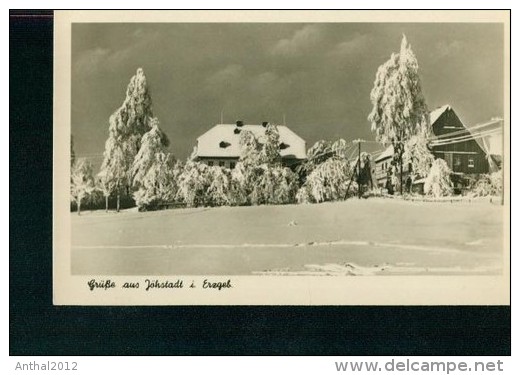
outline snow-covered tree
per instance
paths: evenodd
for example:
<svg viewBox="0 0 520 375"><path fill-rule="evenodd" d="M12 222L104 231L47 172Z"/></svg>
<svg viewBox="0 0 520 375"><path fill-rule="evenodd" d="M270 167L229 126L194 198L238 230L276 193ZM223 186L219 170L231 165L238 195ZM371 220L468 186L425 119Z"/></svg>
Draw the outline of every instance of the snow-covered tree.
<svg viewBox="0 0 520 375"><path fill-rule="evenodd" d="M478 177L470 187L471 193L475 196L500 196L502 193L502 171L498 171L490 174L483 174Z"/></svg>
<svg viewBox="0 0 520 375"><path fill-rule="evenodd" d="M265 132L265 141L262 146L260 157L262 163L266 163L270 165L273 165L281 163L280 146L280 137L278 129L276 125L268 123L266 127Z"/></svg>
<svg viewBox="0 0 520 375"><path fill-rule="evenodd" d="M157 118L154 118L150 120L151 128L148 132L144 134L141 140L141 146L133 161L132 168L132 185L137 188L143 185L143 181L150 168L154 167L154 164L160 162L156 156L159 154L167 154L165 143L166 137L159 127L159 122Z"/></svg>
<svg viewBox="0 0 520 375"><path fill-rule="evenodd" d="M302 181L305 181L306 177L319 165L323 163L330 158L334 157L346 159L347 157L347 152L351 146L343 139L341 138L333 142L322 140L317 141L307 152L307 157L305 161L297 167L296 171L298 172Z"/></svg>
<svg viewBox="0 0 520 375"><path fill-rule="evenodd" d="M240 154L239 161L248 166L255 165L259 165L261 162L261 152L262 146L251 131L243 130L240 134L239 142L240 148Z"/></svg>
<svg viewBox="0 0 520 375"><path fill-rule="evenodd" d="M116 209L119 213L120 203L120 196L128 185L128 171L131 166L131 161L125 151L123 142L121 140L117 135L111 132L110 135L105 144L104 158L98 176L101 180L101 181L108 208L108 198L112 193L116 193L117 197L117 204Z"/></svg>
<svg viewBox="0 0 520 375"><path fill-rule="evenodd" d="M294 203L296 200L296 194L298 190L299 184L298 179L298 175L289 168L285 167L279 165L271 168L271 174L274 180L274 187L272 195L269 197L268 202L271 204L285 204Z"/></svg>
<svg viewBox="0 0 520 375"><path fill-rule="evenodd" d="M450 169L445 160L439 158L434 161L432 165L429 173L425 180L424 189L424 194L436 197L448 196L453 194L453 184L450 177L452 171Z"/></svg>
<svg viewBox="0 0 520 375"><path fill-rule="evenodd" d="M255 185L257 181L260 166L262 162L262 146L251 131L243 130L240 134L239 142L240 146L240 155L239 160L232 172L231 191L231 201L233 205L252 204L251 198L255 189Z"/></svg>
<svg viewBox="0 0 520 375"><path fill-rule="evenodd" d="M428 148L428 141L426 136L422 133L413 136L405 143L403 155L403 159L404 163L410 163L412 167L412 174L422 177L426 177L430 170L432 164L435 158Z"/></svg>
<svg viewBox="0 0 520 375"><path fill-rule="evenodd" d="M297 167L297 172L301 175L303 179L314 170L315 167L331 157L332 153L332 146L330 142L325 140L319 140L311 147L307 151L307 157L305 161Z"/></svg>
<svg viewBox="0 0 520 375"><path fill-rule="evenodd" d="M353 173L349 161L343 158L335 157L329 159L315 167L313 171L308 175L306 181L297 193L297 198L300 203L318 203L326 201L334 201L344 199L347 193L347 189Z"/></svg>
<svg viewBox="0 0 520 375"><path fill-rule="evenodd" d="M72 170L71 177L71 200L76 203L77 207L77 212L79 216L81 212L81 205L82 201L90 195L94 191L95 187L94 179L92 173L92 165L85 158L79 158L75 163Z"/></svg>
<svg viewBox="0 0 520 375"><path fill-rule="evenodd" d="M244 205L249 203L248 199L251 188L252 183L248 180L251 175L248 171L246 165L241 161L239 161L231 172L231 179L229 196L230 204L236 206Z"/></svg>
<svg viewBox="0 0 520 375"><path fill-rule="evenodd" d="M142 68L138 68L136 74L131 79L126 91L126 97L122 105L112 116L110 127L118 129L125 137L129 143L134 142L132 146L137 154L139 147L141 138L151 127L150 121L153 117L152 102L147 83L146 77Z"/></svg>
<svg viewBox="0 0 520 375"><path fill-rule="evenodd" d="M209 179L208 166L203 163L195 162L188 160L183 171L179 177L177 198L187 203L185 204L190 207L204 206L207 201L207 192L211 183Z"/></svg>
<svg viewBox="0 0 520 375"><path fill-rule="evenodd" d="M177 179L180 174L180 168L175 162L173 155L169 153L159 152L153 156L154 160L146 171L141 177L138 188L134 193L134 198L139 209L152 209L156 208L158 204L173 200L177 189Z"/></svg>
<svg viewBox="0 0 520 375"><path fill-rule="evenodd" d="M394 145L394 157L397 164L400 168L400 180L403 176L403 162L404 144L413 136L419 133L429 134L430 130L428 109L423 95L418 71L419 67L417 60L405 36L403 35L400 52L392 54L389 60L379 67L370 97L373 108L367 119L371 122L372 131L376 133L376 140L385 145L390 144Z"/></svg>
<svg viewBox="0 0 520 375"><path fill-rule="evenodd" d="M207 193L208 204L212 206L216 206L231 205L231 199L230 195L232 179L231 172L229 169L217 166L213 166L208 168L209 178L210 184L208 188Z"/></svg>
<svg viewBox="0 0 520 375"><path fill-rule="evenodd" d="M112 193L115 189L115 180L109 174L109 168L104 168L98 174L97 187L102 193L105 199L105 209L108 213L109 203L109 198Z"/></svg>
<svg viewBox="0 0 520 375"><path fill-rule="evenodd" d="M122 105L109 117L109 137L105 144L105 152L101 170L101 174L113 179L112 183L106 186L113 185L118 197L118 202L121 193L128 193L132 184L132 168L134 159L140 148L142 136L151 129L151 120L153 117L152 102L143 68L139 68L136 74L131 79L126 91L126 96ZM163 141L167 145L169 141L165 138ZM109 160L115 156L118 160Z"/></svg>
<svg viewBox="0 0 520 375"><path fill-rule="evenodd" d="M159 122L157 118L150 119L151 128L148 132L144 134L141 140L141 146L134 160L132 167L132 184L135 189L134 196L136 203L140 209L148 209L153 208L158 204L170 200L176 192L176 180L174 175L179 170L174 168L175 164L175 159L167 150L168 141L166 136L159 127Z"/></svg>
<svg viewBox="0 0 520 375"><path fill-rule="evenodd" d="M350 147L348 143L343 139L341 138L332 143L331 148L331 156L335 156L337 157L346 159L347 157L347 152Z"/></svg>

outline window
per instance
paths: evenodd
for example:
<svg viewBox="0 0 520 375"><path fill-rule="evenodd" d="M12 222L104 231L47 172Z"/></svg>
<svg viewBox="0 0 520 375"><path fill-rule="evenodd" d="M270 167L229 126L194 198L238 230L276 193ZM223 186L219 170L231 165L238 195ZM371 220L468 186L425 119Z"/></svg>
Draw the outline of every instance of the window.
<svg viewBox="0 0 520 375"><path fill-rule="evenodd" d="M454 167L460 167L462 164L461 156L459 155L455 155L454 158Z"/></svg>
<svg viewBox="0 0 520 375"><path fill-rule="evenodd" d="M224 167L225 166L225 162L223 161L219 161L219 165L220 167Z"/></svg>
<svg viewBox="0 0 520 375"><path fill-rule="evenodd" d="M208 166L213 166L214 164L214 162L212 161L208 161Z"/></svg>
<svg viewBox="0 0 520 375"><path fill-rule="evenodd" d="M474 168L475 166L474 162L474 158L468 158L468 168Z"/></svg>
<svg viewBox="0 0 520 375"><path fill-rule="evenodd" d="M234 162L230 162L230 169L236 168L235 167L236 163Z"/></svg>

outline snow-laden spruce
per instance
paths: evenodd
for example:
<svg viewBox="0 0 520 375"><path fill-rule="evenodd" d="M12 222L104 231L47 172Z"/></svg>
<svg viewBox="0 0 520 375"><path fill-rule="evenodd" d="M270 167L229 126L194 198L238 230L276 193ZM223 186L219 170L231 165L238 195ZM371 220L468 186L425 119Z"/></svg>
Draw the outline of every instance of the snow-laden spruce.
<svg viewBox="0 0 520 375"><path fill-rule="evenodd" d="M152 102L143 68L139 68L128 85L124 102L109 118L109 135L105 145L104 156L99 176L108 207L108 197L114 192L117 196L117 211L119 211L120 194L129 194L132 184L132 169L134 159L140 149L142 136L152 127L150 122L153 117Z"/></svg>
<svg viewBox="0 0 520 375"><path fill-rule="evenodd" d="M421 86L420 78L418 73L419 67L417 60L405 36L403 35L400 52L392 54L389 60L379 67L370 97L373 107L368 117L372 130L376 135L376 140L384 145L392 144L394 148L394 160L399 169L400 186L402 187L403 167L403 157L406 142L415 135L422 134L426 137L430 134L429 114Z"/></svg>
<svg viewBox="0 0 520 375"><path fill-rule="evenodd" d="M141 209L148 209L153 208L160 204L173 200L177 190L176 183L177 178L180 173L179 165L176 166L174 156L167 151L167 146L169 142L166 136L160 129L158 119L154 118L150 121L151 129L141 138L141 146L134 160L132 168L133 186L136 190L133 195L137 205Z"/></svg>

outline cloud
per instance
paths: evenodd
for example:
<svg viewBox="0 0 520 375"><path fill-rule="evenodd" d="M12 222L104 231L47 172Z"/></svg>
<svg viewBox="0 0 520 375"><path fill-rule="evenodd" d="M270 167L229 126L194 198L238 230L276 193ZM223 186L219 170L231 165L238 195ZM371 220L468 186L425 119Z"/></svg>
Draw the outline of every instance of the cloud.
<svg viewBox="0 0 520 375"><path fill-rule="evenodd" d="M366 35L357 34L349 40L338 43L331 52L331 55L344 56L355 54L360 52L364 50L370 41L370 36Z"/></svg>
<svg viewBox="0 0 520 375"><path fill-rule="evenodd" d="M207 82L211 86L216 86L218 87L223 86L227 87L236 85L239 81L244 75L244 67L239 64L231 64L220 70L208 77Z"/></svg>
<svg viewBox="0 0 520 375"><path fill-rule="evenodd" d="M132 48L129 48L121 50L114 50L99 48L94 48L96 49L86 51L77 59L74 67L76 72L82 74L94 74L103 71L113 71L121 67L122 63L128 60L133 53Z"/></svg>
<svg viewBox="0 0 520 375"><path fill-rule="evenodd" d="M257 75L251 79L251 86L253 90L258 91L264 92L273 89L280 80L276 74L272 72L264 72Z"/></svg>
<svg viewBox="0 0 520 375"><path fill-rule="evenodd" d="M296 31L291 38L279 40L275 45L272 50L273 54L282 55L296 55L301 53L305 51L310 47L314 46L320 41L321 37L321 31L318 26L314 25L307 25L302 28Z"/></svg>
<svg viewBox="0 0 520 375"><path fill-rule="evenodd" d="M79 72L92 73L110 54L110 50L103 48L96 48L83 52L82 54L76 61L74 65L74 69Z"/></svg>
<svg viewBox="0 0 520 375"><path fill-rule="evenodd" d="M145 33L140 29L136 29L133 34L135 41L128 46L117 49L104 48L98 47L86 50L78 56L73 64L73 68L76 73L83 75L92 75L100 72L113 71L123 66L126 61L132 60L138 60L141 54L152 46L155 39L159 36L159 32Z"/></svg>
<svg viewBox="0 0 520 375"><path fill-rule="evenodd" d="M450 42L444 41L440 41L436 43L435 48L436 54L438 58L443 58L449 55L459 53L463 47L463 43L457 40L454 40Z"/></svg>

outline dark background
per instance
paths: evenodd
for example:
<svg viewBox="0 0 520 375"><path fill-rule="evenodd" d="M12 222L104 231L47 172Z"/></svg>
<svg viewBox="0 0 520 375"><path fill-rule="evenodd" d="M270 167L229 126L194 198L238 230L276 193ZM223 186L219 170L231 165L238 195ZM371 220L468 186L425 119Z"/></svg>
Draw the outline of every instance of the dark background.
<svg viewBox="0 0 520 375"><path fill-rule="evenodd" d="M287 307L65 307L52 305L52 146L53 24L52 11L10 11L10 182L9 210L10 215L10 355L511 355L511 310L509 306L363 307L359 306Z"/></svg>

